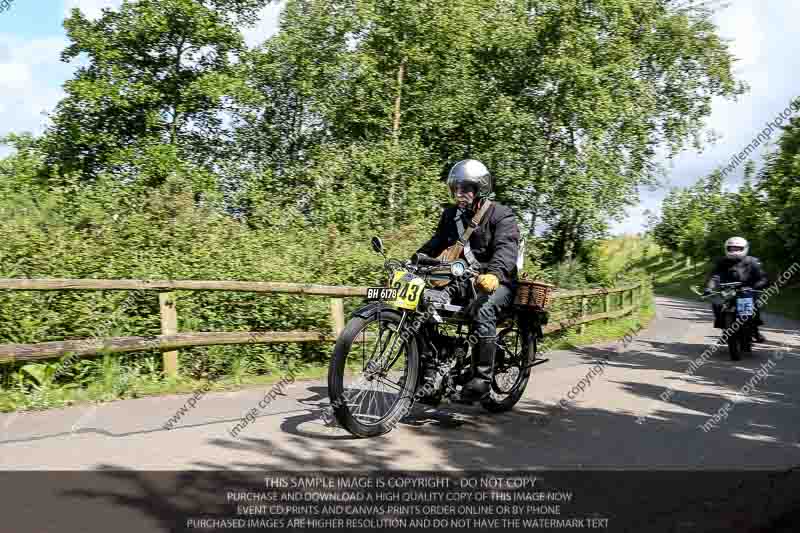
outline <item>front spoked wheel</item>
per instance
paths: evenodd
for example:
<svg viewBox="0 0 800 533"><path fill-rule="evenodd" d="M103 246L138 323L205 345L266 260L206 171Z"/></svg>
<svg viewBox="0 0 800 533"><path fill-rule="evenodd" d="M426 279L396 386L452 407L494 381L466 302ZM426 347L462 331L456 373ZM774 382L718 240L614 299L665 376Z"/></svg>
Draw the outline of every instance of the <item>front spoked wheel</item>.
<svg viewBox="0 0 800 533"><path fill-rule="evenodd" d="M484 408L493 413L498 413L510 410L520 399L524 393L530 377L531 369L528 365L522 333L516 328L506 328L499 333L497 339L497 348L495 358L495 370L489 397L480 402ZM532 336L532 342L535 342L535 336ZM536 350L535 344L530 349Z"/></svg>
<svg viewBox="0 0 800 533"><path fill-rule="evenodd" d="M733 361L737 361L741 360L741 331L734 333L730 335L727 341L730 358Z"/></svg>
<svg viewBox="0 0 800 533"><path fill-rule="evenodd" d="M338 423L352 434L359 437L374 437L389 432L412 407L419 365L418 353L415 338L401 334L402 316L395 312L384 312L369 318L356 317L349 321L337 340L328 375L328 387L332 410Z"/></svg>
<svg viewBox="0 0 800 533"><path fill-rule="evenodd" d="M741 336L741 340L740 344L742 353L752 354L752 347L753 327L749 321L742 329Z"/></svg>

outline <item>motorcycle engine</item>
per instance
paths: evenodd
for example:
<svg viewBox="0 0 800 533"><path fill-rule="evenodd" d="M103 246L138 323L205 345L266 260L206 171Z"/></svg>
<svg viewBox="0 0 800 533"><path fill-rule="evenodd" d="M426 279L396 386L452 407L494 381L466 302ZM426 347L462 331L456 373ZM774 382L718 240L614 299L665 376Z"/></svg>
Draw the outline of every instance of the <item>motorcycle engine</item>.
<svg viewBox="0 0 800 533"><path fill-rule="evenodd" d="M437 340L437 346L439 349L440 361L448 363L453 383L458 384L462 384L471 379L470 350L470 344L466 338L441 335Z"/></svg>
<svg viewBox="0 0 800 533"><path fill-rule="evenodd" d="M433 341L439 353L439 361L448 361L452 359L460 360L468 355L469 349L469 343L466 338L462 338L439 334Z"/></svg>

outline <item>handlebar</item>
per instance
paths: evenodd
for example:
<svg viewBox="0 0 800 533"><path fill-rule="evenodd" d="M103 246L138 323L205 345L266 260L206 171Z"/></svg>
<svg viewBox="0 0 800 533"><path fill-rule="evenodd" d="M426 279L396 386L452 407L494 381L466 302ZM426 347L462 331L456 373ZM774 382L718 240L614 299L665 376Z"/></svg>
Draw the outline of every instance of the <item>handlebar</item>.
<svg viewBox="0 0 800 533"><path fill-rule="evenodd" d="M431 257L423 253L415 253L412 257L412 261L416 264L422 266L444 266L445 264L449 264L449 262L445 262Z"/></svg>
<svg viewBox="0 0 800 533"><path fill-rule="evenodd" d="M455 263L459 262L464 263L464 260L448 261L442 261L431 257L425 254L420 253L413 255L411 260L404 260L388 259L384 264L384 269L389 270L406 269L414 272L420 275L444 276L451 277L451 266ZM465 275L472 277L481 273L480 269L477 269L465 263Z"/></svg>
<svg viewBox="0 0 800 533"><path fill-rule="evenodd" d="M722 294L723 290L730 289L746 288L748 292L754 292L758 293L765 292L761 290L745 287L744 286L743 282L729 282L727 283L722 283L718 284L721 290L713 291L707 294L702 293L694 287L691 288L693 292L698 295L701 299L705 299L717 295Z"/></svg>

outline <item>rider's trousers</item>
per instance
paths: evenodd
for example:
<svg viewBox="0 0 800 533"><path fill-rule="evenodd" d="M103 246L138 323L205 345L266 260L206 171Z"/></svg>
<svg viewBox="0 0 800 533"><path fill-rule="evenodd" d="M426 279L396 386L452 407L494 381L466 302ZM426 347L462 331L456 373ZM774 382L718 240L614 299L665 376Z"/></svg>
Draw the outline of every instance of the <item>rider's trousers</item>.
<svg viewBox="0 0 800 533"><path fill-rule="evenodd" d="M479 292L477 302L476 300L475 327L474 333L478 337L496 337L496 332L497 318L501 311L511 305L513 301L514 293L512 289L505 285L500 284L494 292L490 294Z"/></svg>

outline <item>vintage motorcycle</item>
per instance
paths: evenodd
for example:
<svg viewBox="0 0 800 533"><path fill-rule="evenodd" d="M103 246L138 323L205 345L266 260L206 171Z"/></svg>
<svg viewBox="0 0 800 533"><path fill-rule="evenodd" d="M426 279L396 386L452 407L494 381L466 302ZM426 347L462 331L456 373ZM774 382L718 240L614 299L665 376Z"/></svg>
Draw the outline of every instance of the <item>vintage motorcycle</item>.
<svg viewBox="0 0 800 533"><path fill-rule="evenodd" d="M721 315L722 329L728 332L727 344L731 360L741 360L741 353L752 353L752 337L754 328L755 312L754 298L758 293L764 292L747 287L741 282L719 283L719 290L705 295L695 287L692 291L704 298L720 298L722 304ZM735 323L739 324L738 328L733 328Z"/></svg>
<svg viewBox="0 0 800 533"><path fill-rule="evenodd" d="M388 286L368 288L367 303L353 312L350 319L337 339L328 373L328 388L332 412L339 424L356 437L370 437L388 433L411 409L417 400L433 407L446 400L470 404L460 398L460 390L472 377L471 353L474 344L472 311L478 294L474 282L481 268L471 268L465 260L443 261L418 254L415 262L387 259L381 238L373 237L372 248L385 257L384 269L388 272ZM543 338L542 326L547 323L547 311L514 305L499 318L494 376L489 397L481 401L483 408L494 413L510 410L521 398L528 383L532 367L548 361L537 357L537 341Z"/></svg>

